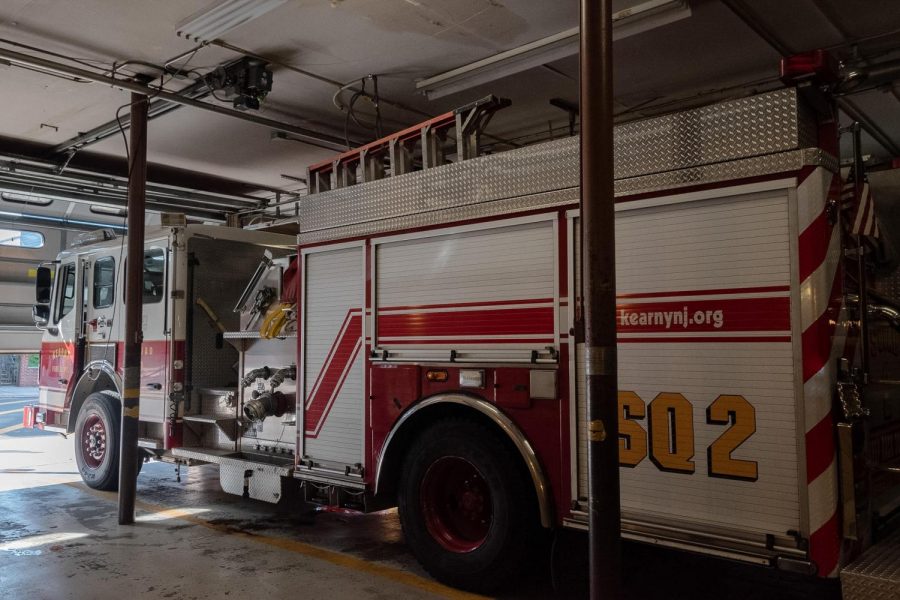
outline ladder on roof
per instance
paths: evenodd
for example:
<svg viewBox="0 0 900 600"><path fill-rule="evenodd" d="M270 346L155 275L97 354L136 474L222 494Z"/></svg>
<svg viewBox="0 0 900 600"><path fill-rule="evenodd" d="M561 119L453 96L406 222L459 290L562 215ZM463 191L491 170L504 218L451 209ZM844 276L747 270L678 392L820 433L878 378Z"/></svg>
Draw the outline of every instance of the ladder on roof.
<svg viewBox="0 0 900 600"><path fill-rule="evenodd" d="M456 161L471 159L479 155L482 134L492 117L498 110L510 106L510 100L491 95L360 147L348 151L307 168L308 191L312 194L408 173L417 170L414 160L419 149L422 171L445 164L445 145L450 131L455 130Z"/></svg>

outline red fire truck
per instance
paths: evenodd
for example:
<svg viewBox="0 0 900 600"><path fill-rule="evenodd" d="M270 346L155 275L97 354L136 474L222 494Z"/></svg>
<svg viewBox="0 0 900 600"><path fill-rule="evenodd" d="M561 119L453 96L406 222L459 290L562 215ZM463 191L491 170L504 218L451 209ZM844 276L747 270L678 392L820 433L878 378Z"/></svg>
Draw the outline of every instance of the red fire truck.
<svg viewBox="0 0 900 600"><path fill-rule="evenodd" d="M488 99L309 168L310 195L299 202L299 238L231 228L172 226L148 232L144 262L144 331L140 443L149 455L182 464L217 463L223 490L270 502L280 501L286 481L299 480L308 500L370 511L397 505L407 542L428 571L444 582L476 590L499 584L521 565L537 528L586 528L587 473L580 303L579 141L572 137L477 157L480 128L503 103ZM616 130L616 227L622 531L625 538L833 578L895 516L900 485L874 469L900 455L900 409L887 381L897 371L896 338L896 277L871 278L868 306L861 306L857 272L859 240L841 225L837 122L828 102L810 102L813 86L789 88L621 125ZM123 299L122 240L109 238L73 248L39 271L37 319L45 330L41 367L41 401L26 417L37 427L73 435L82 476L89 485L105 489L116 486ZM869 317L869 349L857 342L861 315ZM857 369L863 352L870 358L866 375Z"/></svg>

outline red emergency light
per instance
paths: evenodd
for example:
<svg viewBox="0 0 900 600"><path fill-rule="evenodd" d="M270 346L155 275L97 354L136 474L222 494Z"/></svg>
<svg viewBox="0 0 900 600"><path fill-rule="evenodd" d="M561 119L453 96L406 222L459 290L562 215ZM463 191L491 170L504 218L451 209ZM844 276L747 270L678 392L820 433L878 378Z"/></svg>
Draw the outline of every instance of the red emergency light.
<svg viewBox="0 0 900 600"><path fill-rule="evenodd" d="M781 59L780 68L780 78L786 84L790 85L813 79L820 83L829 84L838 82L840 78L840 72L837 60L825 50L820 49L794 55Z"/></svg>

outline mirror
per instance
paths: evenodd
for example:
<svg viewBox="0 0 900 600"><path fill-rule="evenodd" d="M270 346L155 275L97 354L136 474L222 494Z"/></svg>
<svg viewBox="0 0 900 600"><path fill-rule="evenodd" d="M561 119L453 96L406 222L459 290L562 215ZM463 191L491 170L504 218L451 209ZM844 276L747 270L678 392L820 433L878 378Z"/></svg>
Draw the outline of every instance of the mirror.
<svg viewBox="0 0 900 600"><path fill-rule="evenodd" d="M32 310L33 321L38 328L46 328L50 319L50 307L45 304L34 304Z"/></svg>
<svg viewBox="0 0 900 600"><path fill-rule="evenodd" d="M41 305L50 305L52 294L52 272L50 268L45 266L41 266L37 268L36 279L36 302ZM49 317L49 308L48 310L48 319Z"/></svg>

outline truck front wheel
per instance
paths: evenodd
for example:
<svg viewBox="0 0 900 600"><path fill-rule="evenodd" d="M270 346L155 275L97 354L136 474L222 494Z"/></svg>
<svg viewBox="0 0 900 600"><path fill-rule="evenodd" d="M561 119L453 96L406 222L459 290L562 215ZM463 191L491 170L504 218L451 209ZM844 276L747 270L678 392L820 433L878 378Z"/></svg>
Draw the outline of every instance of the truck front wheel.
<svg viewBox="0 0 900 600"><path fill-rule="evenodd" d="M536 542L537 518L534 491L526 477L519 457L490 430L477 423L463 420L449 420L438 423L422 433L413 444L405 462L399 488L398 502L400 518L407 543L425 569L438 580L453 586L474 591L485 592L495 589L515 575L525 566L530 543Z"/></svg>
<svg viewBox="0 0 900 600"><path fill-rule="evenodd" d="M79 412L75 428L75 448L76 462L83 481L89 486L95 489L113 491L118 487L120 419L120 411L118 401L109 395L98 392L88 396Z"/></svg>

